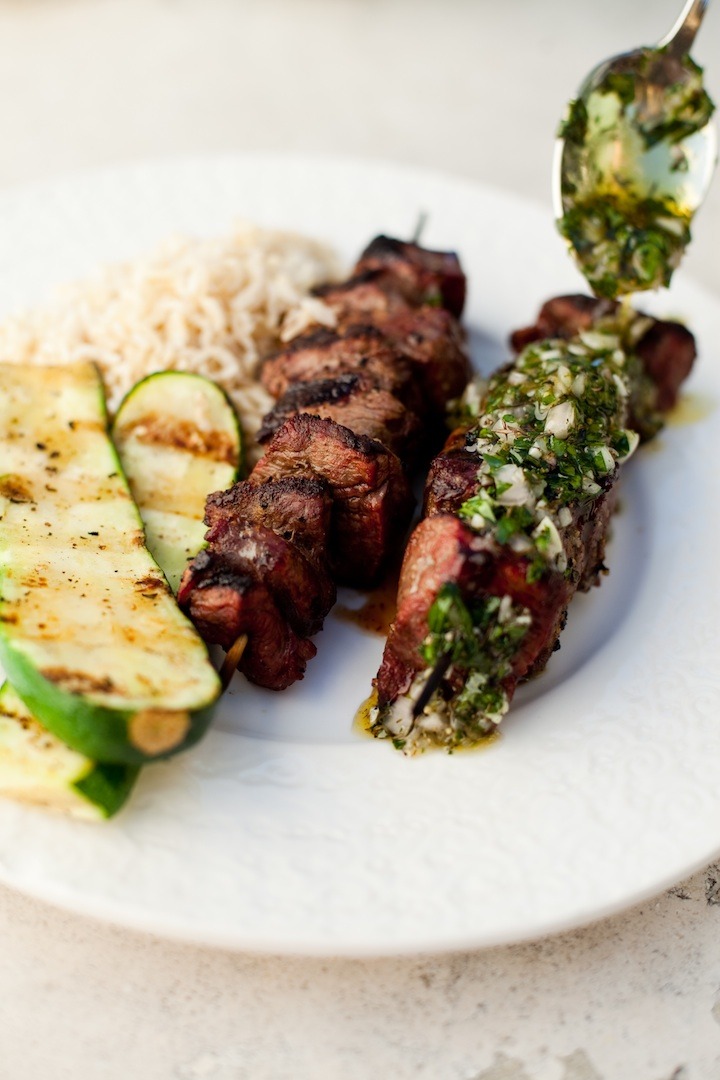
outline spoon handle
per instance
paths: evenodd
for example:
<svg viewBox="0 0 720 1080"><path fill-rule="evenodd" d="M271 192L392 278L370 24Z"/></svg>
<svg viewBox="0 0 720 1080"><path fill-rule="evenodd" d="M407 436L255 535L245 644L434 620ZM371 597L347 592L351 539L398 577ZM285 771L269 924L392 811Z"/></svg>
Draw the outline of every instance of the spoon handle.
<svg viewBox="0 0 720 1080"><path fill-rule="evenodd" d="M666 48L669 52L677 57L684 57L689 53L710 0L688 0L684 8L671 30L658 44L658 48Z"/></svg>

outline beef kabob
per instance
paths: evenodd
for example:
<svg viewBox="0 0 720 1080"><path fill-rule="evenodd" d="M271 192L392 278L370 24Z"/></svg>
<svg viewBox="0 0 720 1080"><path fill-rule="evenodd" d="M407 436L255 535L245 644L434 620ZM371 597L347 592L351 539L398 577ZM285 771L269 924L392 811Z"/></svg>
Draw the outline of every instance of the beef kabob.
<svg viewBox="0 0 720 1080"><path fill-rule="evenodd" d="M442 442L443 421L448 401L460 395L469 377L469 363L458 321L465 299L465 279L455 254L428 251L413 243L379 237L367 247L348 281L316 290L336 314L337 330L321 328L296 340L265 363L261 378L278 403L265 418L259 436L266 451L247 479L209 498L206 506L207 546L186 569L177 598L206 641L223 645L231 660L253 683L281 690L302 676L316 649L312 641L335 600L337 584L368 588L381 578L404 538L413 507L408 474Z"/></svg>
<svg viewBox="0 0 720 1080"><path fill-rule="evenodd" d="M544 305L535 325L514 334L511 342L520 355L491 378L476 417L452 435L431 467L425 493L424 518L412 533L401 571L397 609L376 682L377 704L372 716L374 735L392 738L399 748L413 753L433 744L451 748L475 743L496 731L519 681L541 671L556 647L573 593L597 584L603 569L608 524L615 505L619 470L639 442L656 434L695 358L694 337L680 324L656 320L587 296L556 297Z"/></svg>

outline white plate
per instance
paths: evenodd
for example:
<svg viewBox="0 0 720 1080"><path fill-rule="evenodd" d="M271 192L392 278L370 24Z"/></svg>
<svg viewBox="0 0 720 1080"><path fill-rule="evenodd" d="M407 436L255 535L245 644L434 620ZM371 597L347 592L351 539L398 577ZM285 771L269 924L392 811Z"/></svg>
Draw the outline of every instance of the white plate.
<svg viewBox="0 0 720 1080"><path fill-rule="evenodd" d="M75 910L164 935L244 949L327 954L379 954L507 943L576 925L631 904L690 873L720 850L720 791L713 766L720 758L720 686L717 641L719 587L717 445L712 436L720 400L720 308L715 300L679 277L670 296L650 307L686 316L698 336L702 359L690 385L696 422L671 427L627 468L609 559L613 571L601 590L576 600L560 651L542 677L519 694L499 740L482 752L407 760L387 746L353 735L351 721L376 669L383 642L330 617L304 682L281 695L259 691L236 679L204 744L176 761L147 768L127 809L106 827L75 824L9 803L0 804L0 877L7 883ZM425 243L459 250L471 284L467 318L477 359L488 368L502 358L507 331L531 320L543 297L581 285L552 226L550 211L458 179L371 163L248 157L147 165L77 177L0 197L0 294L3 311L42 299L50 285L87 273L99 262L136 255L174 231L212 235L240 215L267 225L290 226L328 240L350 262L375 232L409 235L419 209L430 212Z"/></svg>

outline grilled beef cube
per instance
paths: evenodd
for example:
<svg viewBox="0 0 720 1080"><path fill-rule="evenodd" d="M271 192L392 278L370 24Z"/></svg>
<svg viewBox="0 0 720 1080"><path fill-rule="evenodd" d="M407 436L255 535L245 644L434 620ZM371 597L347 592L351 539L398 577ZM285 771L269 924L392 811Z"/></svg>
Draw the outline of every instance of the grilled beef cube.
<svg viewBox="0 0 720 1080"><path fill-rule="evenodd" d="M251 483L260 483L276 477L297 475L314 476L325 482L331 491L333 503L330 531L329 555L332 573L338 582L358 587L368 587L378 580L409 522L413 501L402 466L398 458L377 441L358 435L334 421L299 413L287 421L275 434L267 445L266 453L253 470Z"/></svg>
<svg viewBox="0 0 720 1080"><path fill-rule="evenodd" d="M271 412L265 416L256 438L261 444L267 442L283 423L292 416L301 413L331 419L357 433L378 440L408 464L418 457L420 443L421 425L417 416L406 408L398 398L375 385L371 376L360 374L345 374L336 377L291 385Z"/></svg>
<svg viewBox="0 0 720 1080"><path fill-rule="evenodd" d="M198 555L185 573L178 595L179 604L186 611L205 641L218 643L228 650L241 634L248 634L248 643L237 668L253 682L268 689L282 690L303 677L307 663L317 652L312 642L297 635L280 612L266 585L249 575L229 569L223 553L206 550Z"/></svg>
<svg viewBox="0 0 720 1080"><path fill-rule="evenodd" d="M570 294L551 298L542 305L535 324L518 330L511 335L510 342L513 349L518 352L532 342L556 337L569 338L576 336L579 332L591 329L594 323L600 318L614 313L618 306L617 302L588 296L581 294Z"/></svg>
<svg viewBox="0 0 720 1080"><path fill-rule="evenodd" d="M579 589L585 591L599 582L599 575L604 569L603 561L608 525L615 503L615 473L605 479L606 492L594 499L569 508L573 516L570 528L564 531L564 545L568 561L568 574ZM462 504L476 494L479 462L477 455L465 449L465 431L460 429L450 436L441 454L433 460L425 486L423 518L439 514L458 514Z"/></svg>
<svg viewBox="0 0 720 1080"><path fill-rule="evenodd" d="M370 271L340 286L328 287L322 298L336 310L340 330L347 330L364 321L376 325L395 351L411 361L414 375L418 378L426 408L438 415L443 415L448 401L462 393L470 376L470 363L463 347L464 338L458 322L452 314L443 308L428 305L418 306L408 302L403 294L397 290L397 281L382 271Z"/></svg>
<svg viewBox="0 0 720 1080"><path fill-rule="evenodd" d="M601 575L608 572L604 560L610 522L617 505L617 475L607 479L604 493L583 507L573 507L573 520L569 529L565 530L564 541L568 564L567 572L579 591L586 592L601 583Z"/></svg>
<svg viewBox="0 0 720 1080"><path fill-rule="evenodd" d="M225 566L237 573L251 576L266 583L280 610L295 631L304 636L310 636L320 631L324 619L335 600L335 588L326 569L311 562L298 546L263 525L246 523L241 520L224 520L217 523L207 534L208 549L223 557Z"/></svg>
<svg viewBox="0 0 720 1080"><path fill-rule="evenodd" d="M423 513L424 517L440 513L457 513L464 502L476 494L479 463L477 454L466 450L465 430L459 430L452 433L441 452L432 462L425 486Z"/></svg>
<svg viewBox="0 0 720 1080"><path fill-rule="evenodd" d="M655 319L639 312L640 317L649 320L649 327L635 345L634 351L640 357L651 384L647 389L652 396L652 402L642 401L642 409L646 412L653 410L659 414L666 413L676 404L682 382L688 377L696 356L695 338L681 323ZM579 294L554 297L541 306L537 321L533 326L516 331L511 337L511 344L517 352L533 341L554 337L571 338L581 331L591 329L598 319L613 314L619 306L617 302L597 299ZM648 426L638 421L637 427L643 437L649 437L655 433L659 424Z"/></svg>
<svg viewBox="0 0 720 1080"><path fill-rule="evenodd" d="M206 537L208 548L223 559L227 568L238 574L254 577L267 583L281 611L297 633L308 636L320 631L323 620L336 600L336 589L327 569L327 539L330 522L331 496L327 486L313 478L285 477L258 484L247 481L240 481L227 491L213 494L207 500L205 521L209 528Z"/></svg>
<svg viewBox="0 0 720 1080"><path fill-rule="evenodd" d="M653 323L636 345L635 350L642 362L646 373L656 388L655 409L661 413L665 413L672 409L677 402L682 384L689 374L697 354L694 337L690 331L680 323L653 319Z"/></svg>
<svg viewBox="0 0 720 1080"><path fill-rule="evenodd" d="M441 589L448 584L457 585L466 603L485 596L511 596L513 601L531 611L532 623L513 660L512 670L503 686L510 695L517 682L547 660L564 624L567 606L575 587L563 574L554 573L540 582L528 583L527 578L528 561L507 548L499 548L490 537L476 534L454 515L438 514L420 522L411 536L402 566L396 618L392 625L376 681L379 705L381 709L409 690L414 678L426 669L420 648L428 633L428 614ZM464 678L463 672L455 671L452 676L459 690Z"/></svg>
<svg viewBox="0 0 720 1080"><path fill-rule="evenodd" d="M404 287L418 296L417 304L430 303L439 300L442 306L458 317L462 314L466 292L466 279L456 255L450 252L438 252L425 249L416 244L378 235L366 248L355 268L355 274L368 270L387 270L403 281Z"/></svg>
<svg viewBox="0 0 720 1080"><path fill-rule="evenodd" d="M414 411L419 411L418 396L409 362L398 355L379 328L368 325L355 325L341 335L323 328L295 339L281 352L265 361L261 374L262 382L270 394L279 399L294 383L315 381L344 374L363 374L371 377L378 388L392 394Z"/></svg>
<svg viewBox="0 0 720 1080"><path fill-rule="evenodd" d="M313 645L303 639L319 631L337 595L327 567L327 536L330 520L331 495L326 485L310 477L286 477L262 483L239 482L227 491L211 495L206 504L207 548L195 558L184 573L178 599L206 641L229 647L241 633L248 633L250 642L239 666L251 681L273 689L283 689L302 676L307 661L316 653ZM273 651L275 641L279 652L275 659Z"/></svg>
<svg viewBox="0 0 720 1080"><path fill-rule="evenodd" d="M336 312L339 328L365 322L379 325L388 318L417 306L418 300L417 295L403 280L387 270L364 270L341 284L322 285L312 291Z"/></svg>
<svg viewBox="0 0 720 1080"><path fill-rule="evenodd" d="M383 332L396 350L409 360L420 387L426 410L438 419L444 419L448 402L462 395L471 374L470 362L464 347L464 338L459 324L449 312L439 308L425 307L395 315L382 324Z"/></svg>
<svg viewBox="0 0 720 1080"><path fill-rule="evenodd" d="M205 523L213 530L223 521L240 521L248 524L265 526L297 546L314 565L324 568L327 558L327 540L330 522L332 499L328 486L317 478L300 476L287 476L262 482L240 481L228 490L210 495L206 503Z"/></svg>

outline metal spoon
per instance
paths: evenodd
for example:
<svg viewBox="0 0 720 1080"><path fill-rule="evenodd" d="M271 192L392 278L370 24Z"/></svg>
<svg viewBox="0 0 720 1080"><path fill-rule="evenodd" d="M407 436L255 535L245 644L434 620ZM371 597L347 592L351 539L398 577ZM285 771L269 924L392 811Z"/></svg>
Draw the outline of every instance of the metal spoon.
<svg viewBox="0 0 720 1080"><path fill-rule="evenodd" d="M688 224L707 193L717 158L717 135L713 122L705 122L712 108L701 87L701 74L688 55L710 0L689 0L673 28L654 48L639 48L606 60L593 69L582 85L556 145L553 182L554 211L582 271L598 294L611 296L668 283L690 237ZM687 121L694 115L701 122L680 124L674 120L681 105ZM692 114L692 103L704 100L705 106ZM590 207L590 218L583 217L586 207Z"/></svg>

